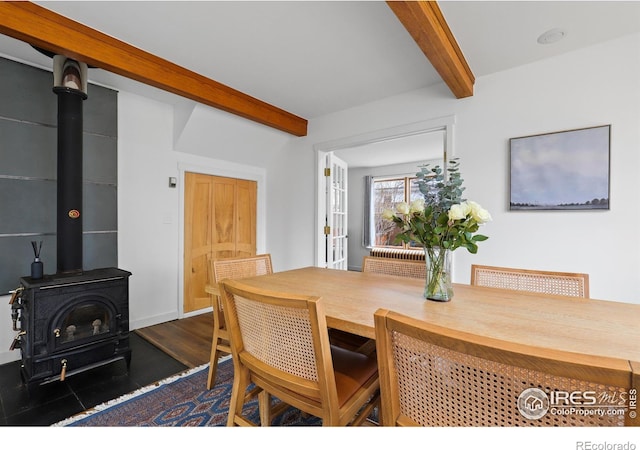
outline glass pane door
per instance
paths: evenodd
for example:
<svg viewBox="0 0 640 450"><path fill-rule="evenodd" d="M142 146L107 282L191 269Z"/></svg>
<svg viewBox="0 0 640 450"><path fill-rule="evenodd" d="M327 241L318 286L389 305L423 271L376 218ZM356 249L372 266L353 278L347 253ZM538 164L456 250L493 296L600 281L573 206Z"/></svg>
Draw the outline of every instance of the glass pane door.
<svg viewBox="0 0 640 450"><path fill-rule="evenodd" d="M327 162L326 166L329 170L326 172L327 214L327 224L325 232L327 243L327 267L336 269L347 270L348 266L347 225L347 189L348 185L347 164L331 153L327 155Z"/></svg>

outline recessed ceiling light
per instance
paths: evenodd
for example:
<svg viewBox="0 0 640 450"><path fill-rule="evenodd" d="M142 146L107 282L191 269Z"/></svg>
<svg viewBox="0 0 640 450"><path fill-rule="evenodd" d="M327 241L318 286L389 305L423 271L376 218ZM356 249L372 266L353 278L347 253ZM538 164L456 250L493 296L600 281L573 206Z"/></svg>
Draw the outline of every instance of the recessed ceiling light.
<svg viewBox="0 0 640 450"><path fill-rule="evenodd" d="M552 44L558 42L566 36L566 32L564 30L557 28L546 31L537 38L537 42L540 44Z"/></svg>

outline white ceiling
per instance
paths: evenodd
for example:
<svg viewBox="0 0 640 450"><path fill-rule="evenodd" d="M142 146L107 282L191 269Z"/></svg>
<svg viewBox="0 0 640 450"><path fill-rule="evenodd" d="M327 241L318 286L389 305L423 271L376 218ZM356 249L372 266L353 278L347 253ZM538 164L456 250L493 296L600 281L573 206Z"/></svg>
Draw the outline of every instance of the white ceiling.
<svg viewBox="0 0 640 450"><path fill-rule="evenodd" d="M448 23L476 77L501 71L640 31L640 1L446 1L439 3ZM565 38L555 44L541 45L537 43L537 37L546 31L559 28L566 32ZM639 55L628 55L635 58Z"/></svg>
<svg viewBox="0 0 640 450"><path fill-rule="evenodd" d="M307 119L313 118L441 82L435 71L385 2L379 1L136 1L39 1L40 5L234 88ZM640 2L555 1L522 2L442 1L440 7L474 74L478 77L635 32L640 32ZM91 81L119 89L131 91L174 103L178 97L94 68L90 73ZM27 45L0 35L0 54L47 68L52 62ZM535 41L540 34L552 28L563 28L567 37L554 45L540 45Z"/></svg>
<svg viewBox="0 0 640 450"><path fill-rule="evenodd" d="M334 151L334 154L347 163L349 167L354 168L387 166L414 162L420 164L429 161L443 158L443 149L445 133L442 129L426 133L411 135L395 139L383 140L364 145Z"/></svg>

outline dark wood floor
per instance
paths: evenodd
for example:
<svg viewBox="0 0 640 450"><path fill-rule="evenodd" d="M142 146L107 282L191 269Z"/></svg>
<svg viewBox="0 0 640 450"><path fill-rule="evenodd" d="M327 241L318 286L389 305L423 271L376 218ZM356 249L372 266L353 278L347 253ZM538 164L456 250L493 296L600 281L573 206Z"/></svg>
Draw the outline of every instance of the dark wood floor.
<svg viewBox="0 0 640 450"><path fill-rule="evenodd" d="M204 313L204 314L138 329L136 333L188 367L193 368L209 362L211 347L213 327L213 320L212 313Z"/></svg>
<svg viewBox="0 0 640 450"><path fill-rule="evenodd" d="M200 315L167 322L136 330L135 332L146 340L183 364L190 368L197 367L210 361L210 356L213 328L213 320L212 313L205 313ZM375 342L337 330L330 330L329 334L331 343L348 349L361 351L368 354L372 353L375 349Z"/></svg>

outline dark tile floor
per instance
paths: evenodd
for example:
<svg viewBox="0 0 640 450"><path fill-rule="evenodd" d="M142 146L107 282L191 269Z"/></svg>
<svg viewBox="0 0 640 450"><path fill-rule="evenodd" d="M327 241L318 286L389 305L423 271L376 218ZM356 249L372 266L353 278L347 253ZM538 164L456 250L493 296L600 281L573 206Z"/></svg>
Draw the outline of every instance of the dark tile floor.
<svg viewBox="0 0 640 450"><path fill-rule="evenodd" d="M0 425L11 426L47 426L102 403L187 369L187 367L134 333L130 333L130 346L132 350L132 358L129 372L124 361L119 361L68 377L64 382L56 382L38 387L29 395L20 378L20 361L0 365Z"/></svg>

